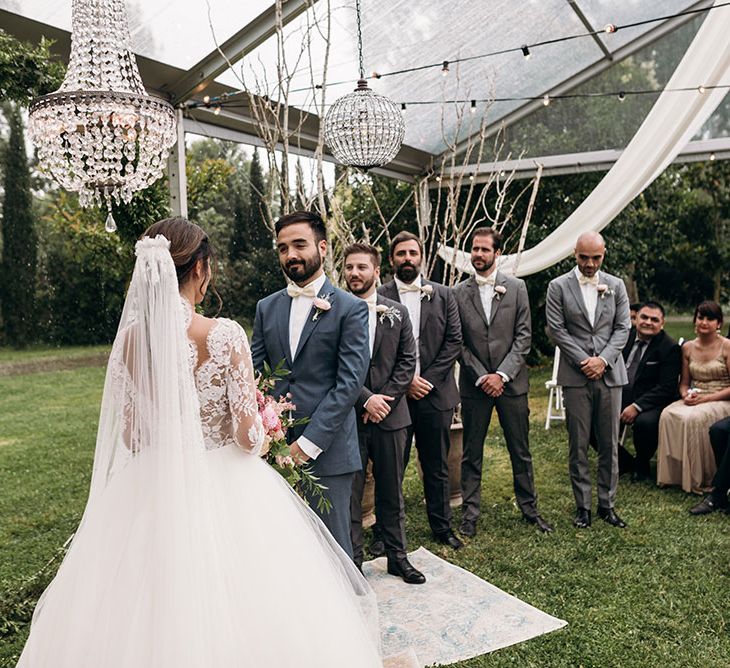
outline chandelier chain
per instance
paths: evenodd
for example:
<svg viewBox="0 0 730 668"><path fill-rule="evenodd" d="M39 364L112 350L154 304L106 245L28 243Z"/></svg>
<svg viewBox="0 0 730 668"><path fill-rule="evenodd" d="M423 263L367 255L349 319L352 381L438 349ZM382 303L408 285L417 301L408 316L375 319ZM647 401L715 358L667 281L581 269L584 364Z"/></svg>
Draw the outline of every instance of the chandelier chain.
<svg viewBox="0 0 730 668"><path fill-rule="evenodd" d="M356 0L356 12L357 32L358 46L359 68L360 79L364 79L365 77L363 55L363 42L362 37L361 14L361 7L360 0Z"/></svg>

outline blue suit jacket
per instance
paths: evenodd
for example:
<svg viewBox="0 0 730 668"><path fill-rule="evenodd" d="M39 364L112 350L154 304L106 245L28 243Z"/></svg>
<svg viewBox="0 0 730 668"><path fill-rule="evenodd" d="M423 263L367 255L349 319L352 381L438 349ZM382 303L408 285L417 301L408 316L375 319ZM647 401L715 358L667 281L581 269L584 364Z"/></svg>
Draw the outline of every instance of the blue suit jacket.
<svg viewBox="0 0 730 668"><path fill-rule="evenodd" d="M354 406L364 384L370 361L367 305L364 301L334 287L327 278L320 293L320 297L328 296L332 308L313 319L316 311L313 307L305 323L294 360L289 347L289 321L291 300L285 289L271 295L257 303L251 349L254 367L260 371L266 361L275 368L282 359L290 373L273 388L276 396L290 392L296 408L294 418L308 417L309 422L290 431L288 437L291 442L303 435L323 450L313 463L313 470L318 476L337 475L361 470L362 466L359 450Z"/></svg>

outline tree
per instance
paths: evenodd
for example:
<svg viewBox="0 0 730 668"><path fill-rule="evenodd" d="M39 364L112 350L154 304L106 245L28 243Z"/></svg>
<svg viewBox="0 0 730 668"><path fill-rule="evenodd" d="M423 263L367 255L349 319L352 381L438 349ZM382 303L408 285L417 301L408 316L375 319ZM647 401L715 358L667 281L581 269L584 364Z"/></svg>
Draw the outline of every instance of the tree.
<svg viewBox="0 0 730 668"><path fill-rule="evenodd" d="M26 153L22 119L18 108L9 103L2 108L10 129L8 141L4 151L4 198L2 212L2 237L3 241L2 272L4 279L2 286L2 311L6 341L13 346L24 347L31 341L35 333L34 306L37 260L37 238L33 213L30 174Z"/></svg>
<svg viewBox="0 0 730 668"><path fill-rule="evenodd" d="M26 105L32 98L55 91L61 84L66 67L60 62L53 59L50 53L51 41L42 38L38 46L23 42L0 29L0 99Z"/></svg>

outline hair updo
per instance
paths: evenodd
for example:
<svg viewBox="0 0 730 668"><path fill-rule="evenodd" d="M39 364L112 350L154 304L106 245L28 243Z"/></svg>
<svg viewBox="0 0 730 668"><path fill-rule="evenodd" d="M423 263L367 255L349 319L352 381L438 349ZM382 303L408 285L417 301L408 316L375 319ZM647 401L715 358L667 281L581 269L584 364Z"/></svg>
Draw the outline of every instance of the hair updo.
<svg viewBox="0 0 730 668"><path fill-rule="evenodd" d="M170 243L170 252L177 272L178 285L182 288L191 278L192 272L198 261L202 261L206 274L214 265L215 255L207 234L200 226L182 217L171 217L159 221L150 226L142 235L153 238L162 234ZM221 305L221 299L214 286L211 278L210 287ZM201 288L205 280L206 276L201 283Z"/></svg>

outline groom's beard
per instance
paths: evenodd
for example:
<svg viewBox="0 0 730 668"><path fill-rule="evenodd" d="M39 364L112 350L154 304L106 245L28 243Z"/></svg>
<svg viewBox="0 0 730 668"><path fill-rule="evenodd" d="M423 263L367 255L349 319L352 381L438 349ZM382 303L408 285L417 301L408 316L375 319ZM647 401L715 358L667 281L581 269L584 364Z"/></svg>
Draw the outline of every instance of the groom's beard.
<svg viewBox="0 0 730 668"><path fill-rule="evenodd" d="M312 276L318 272L322 265L322 259L318 252L316 255L300 260L293 260L288 262L283 268L284 272L289 279L297 283L306 283Z"/></svg>
<svg viewBox="0 0 730 668"><path fill-rule="evenodd" d="M395 272L398 278L405 283L411 283L416 279L420 272L420 265L416 266L408 262L404 262L396 267Z"/></svg>

